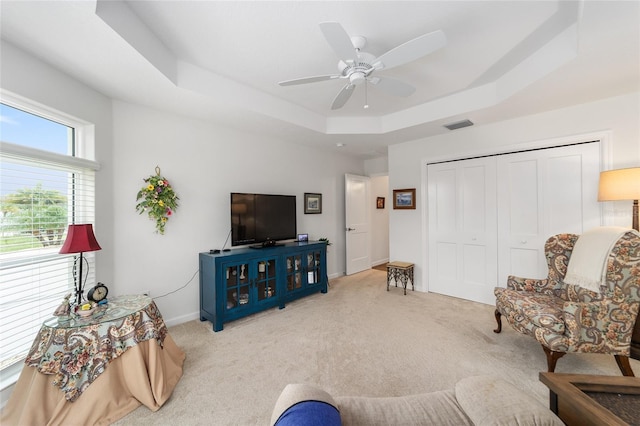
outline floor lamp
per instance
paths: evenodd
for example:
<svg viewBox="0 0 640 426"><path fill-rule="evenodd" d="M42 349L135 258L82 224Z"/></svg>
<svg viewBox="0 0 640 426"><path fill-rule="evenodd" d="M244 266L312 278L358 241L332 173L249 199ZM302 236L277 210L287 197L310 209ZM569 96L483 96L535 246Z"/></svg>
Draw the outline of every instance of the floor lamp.
<svg viewBox="0 0 640 426"><path fill-rule="evenodd" d="M84 290L83 275L83 263L87 260L83 258L83 252L102 250L96 239L93 230L92 224L69 224L66 240L58 253L63 254L79 253L79 257L75 258L73 269L75 293L76 297L75 304L79 306L82 302ZM79 265L79 271L76 275L76 266ZM89 265L87 261L87 273Z"/></svg>
<svg viewBox="0 0 640 426"><path fill-rule="evenodd" d="M638 201L640 198L640 166L633 168L629 168L619 169L601 172L600 176L598 196L598 201L633 200L632 224L632 228L640 232L639 223Z"/></svg>

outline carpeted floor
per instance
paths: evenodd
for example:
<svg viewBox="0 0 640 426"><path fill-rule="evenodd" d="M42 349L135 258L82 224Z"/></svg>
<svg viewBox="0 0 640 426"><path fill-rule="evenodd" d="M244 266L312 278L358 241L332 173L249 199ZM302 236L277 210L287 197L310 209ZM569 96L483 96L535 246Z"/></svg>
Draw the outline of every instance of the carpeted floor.
<svg viewBox="0 0 640 426"><path fill-rule="evenodd" d="M402 289L393 287L386 292L386 273L373 269L357 274L332 280L328 294L317 294L291 303L283 310L273 309L225 325L223 331L214 333L209 322L193 321L170 328L171 335L186 352L184 375L169 401L155 413L142 406L115 424L124 425L267 425L275 401L286 384L296 382L315 383L334 395L396 396L452 388L459 379L477 374L487 374L503 378L544 404L548 405L548 390L538 379L538 372L546 370L545 356L540 346L531 338L514 332L506 323L501 334L495 334L494 307L431 293L409 292L403 297ZM608 375L620 375L613 356L568 354L558 362L556 371ZM631 366L640 373L640 362L632 360Z"/></svg>

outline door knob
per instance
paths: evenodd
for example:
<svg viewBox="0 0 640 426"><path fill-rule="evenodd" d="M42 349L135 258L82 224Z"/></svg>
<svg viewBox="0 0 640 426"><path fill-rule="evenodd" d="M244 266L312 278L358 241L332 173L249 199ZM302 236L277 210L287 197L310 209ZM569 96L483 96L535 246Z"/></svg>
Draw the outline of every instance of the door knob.
<svg viewBox="0 0 640 426"><path fill-rule="evenodd" d="M350 231L356 230L354 229L356 228L351 228L349 227L345 230Z"/></svg>

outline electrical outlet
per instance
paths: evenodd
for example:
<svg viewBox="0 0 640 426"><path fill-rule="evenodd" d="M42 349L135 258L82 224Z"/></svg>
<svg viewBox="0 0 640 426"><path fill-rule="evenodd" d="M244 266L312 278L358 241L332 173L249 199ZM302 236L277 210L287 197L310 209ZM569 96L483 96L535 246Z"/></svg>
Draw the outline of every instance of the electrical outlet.
<svg viewBox="0 0 640 426"><path fill-rule="evenodd" d="M142 292L143 295L151 297L150 296L150 290L146 290Z"/></svg>

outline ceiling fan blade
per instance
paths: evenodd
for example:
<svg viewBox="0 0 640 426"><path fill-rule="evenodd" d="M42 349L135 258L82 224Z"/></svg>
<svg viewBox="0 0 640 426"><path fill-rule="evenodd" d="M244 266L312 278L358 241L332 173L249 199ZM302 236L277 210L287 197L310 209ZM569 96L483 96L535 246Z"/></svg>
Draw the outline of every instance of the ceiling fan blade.
<svg viewBox="0 0 640 426"><path fill-rule="evenodd" d="M443 47L446 43L446 39L445 34L440 30L438 30L421 36L406 42L394 48L377 58L374 62L373 67L377 69L387 69L399 66L418 59Z"/></svg>
<svg viewBox="0 0 640 426"><path fill-rule="evenodd" d="M330 109L334 110L338 109L344 106L349 99L353 93L356 85L349 83L345 85L335 98Z"/></svg>
<svg viewBox="0 0 640 426"><path fill-rule="evenodd" d="M338 57L345 62L348 60L353 62L357 61L357 54L350 37L339 22L321 22L319 25L327 41Z"/></svg>
<svg viewBox="0 0 640 426"><path fill-rule="evenodd" d="M317 82L340 78L340 75L323 75L319 76L315 76L295 79L291 80L284 81L277 83L281 86L286 86L304 84Z"/></svg>
<svg viewBox="0 0 640 426"><path fill-rule="evenodd" d="M370 82L387 93L395 96L408 97L416 91L415 87L405 82L387 77L374 77L369 79L369 83Z"/></svg>

